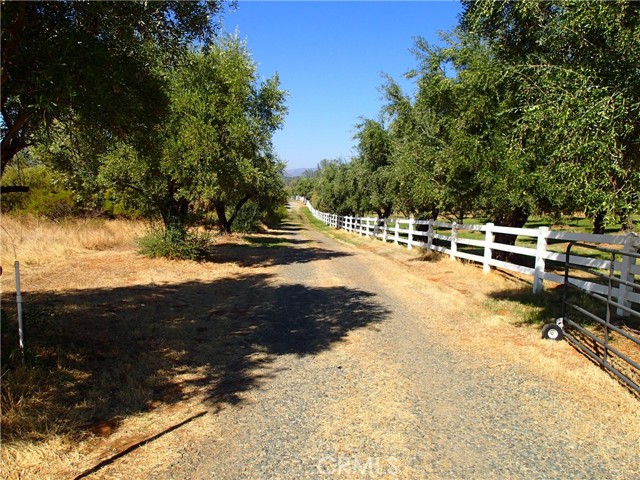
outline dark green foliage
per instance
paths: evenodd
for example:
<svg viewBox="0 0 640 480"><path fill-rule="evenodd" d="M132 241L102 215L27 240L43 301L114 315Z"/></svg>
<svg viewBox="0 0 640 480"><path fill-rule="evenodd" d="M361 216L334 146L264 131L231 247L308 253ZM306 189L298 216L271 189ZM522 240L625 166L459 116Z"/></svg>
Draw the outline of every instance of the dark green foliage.
<svg viewBox="0 0 640 480"><path fill-rule="evenodd" d="M98 177L102 184L159 212L165 225L177 220L185 227L201 218L211 211L215 212L219 230L230 233L236 217L250 199L262 206L284 203L287 197L281 174L284 166L273 154L271 141L273 133L282 125L286 111L284 103L286 93L280 89L277 76L259 82L256 62L252 60L244 42L233 36L226 36L209 46L206 51L188 52L169 76L170 115L163 121L154 143L146 150L127 144L115 145L101 158Z"/></svg>
<svg viewBox="0 0 640 480"><path fill-rule="evenodd" d="M303 176L294 179L290 186L292 195L304 197L311 200L317 181L317 176Z"/></svg>
<svg viewBox="0 0 640 480"><path fill-rule="evenodd" d="M340 159L334 160L323 160L318 166L318 177L315 191L317 195L315 200L317 206L320 210L342 215L353 215L357 212L361 212L359 205L359 198L362 194L362 189L358 187L358 180L355 172L351 164L347 163Z"/></svg>
<svg viewBox="0 0 640 480"><path fill-rule="evenodd" d="M221 9L221 2L200 0L189 2L143 2L15 1L1 3L2 41L2 81L1 85L2 135L2 150L1 173L19 151L41 140L55 121L89 132L105 134L109 137L141 141L167 110L168 100L163 77L155 67L157 57L175 58L196 40L211 42L217 24L212 20Z"/></svg>
<svg viewBox="0 0 640 480"><path fill-rule="evenodd" d="M265 225L270 228L278 227L288 216L287 208L283 205L279 205L275 207L271 207L267 209L263 213L262 219Z"/></svg>
<svg viewBox="0 0 640 480"><path fill-rule="evenodd" d="M262 220L262 212L258 204L253 201L247 201L240 209L232 225L234 231L241 233L254 233L258 231Z"/></svg>
<svg viewBox="0 0 640 480"><path fill-rule="evenodd" d="M536 200L533 206L546 212L580 210L609 222L617 215L628 215L638 208L638 192L640 188L640 71L637 67L640 54L640 4L621 0L608 2L539 2L535 1L501 2L466 2L461 24L467 36L478 38L489 46L492 60L502 71L502 81L511 97L511 109L502 108L497 112L509 115L513 120L509 133L509 149L534 168L535 188L529 189L533 196L544 197L546 201Z"/></svg>
<svg viewBox="0 0 640 480"><path fill-rule="evenodd" d="M275 204L261 204L253 200L249 200L240 209L232 224L232 228L234 232L243 233L256 233L260 231L262 226L273 227L277 227L287 216L287 210L285 206L279 203Z"/></svg>

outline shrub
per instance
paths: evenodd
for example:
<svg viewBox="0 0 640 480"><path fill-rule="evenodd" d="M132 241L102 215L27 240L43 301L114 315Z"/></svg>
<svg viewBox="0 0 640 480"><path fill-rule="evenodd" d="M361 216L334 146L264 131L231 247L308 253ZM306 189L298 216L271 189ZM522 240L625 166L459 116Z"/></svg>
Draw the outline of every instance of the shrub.
<svg viewBox="0 0 640 480"><path fill-rule="evenodd" d="M275 227L282 223L286 219L288 215L287 208L283 205L281 205L276 208L272 208L268 209L264 215L264 221L267 226L271 227Z"/></svg>
<svg viewBox="0 0 640 480"><path fill-rule="evenodd" d="M287 216L287 211L285 205L271 205L265 206L251 200L246 203L240 210L232 225L233 231L240 233L254 233L259 231L261 224L265 224L270 227L275 226L282 222Z"/></svg>
<svg viewBox="0 0 640 480"><path fill-rule="evenodd" d="M195 233L187 231L184 227L175 226L170 228L154 227L145 235L137 239L138 253L153 258L162 257L179 260L197 260L202 258L210 241L210 237L206 234L199 235Z"/></svg>
<svg viewBox="0 0 640 480"><path fill-rule="evenodd" d="M259 230L262 219L262 212L259 206L256 202L250 200L243 205L233 223L232 227L234 231L241 233L253 233Z"/></svg>

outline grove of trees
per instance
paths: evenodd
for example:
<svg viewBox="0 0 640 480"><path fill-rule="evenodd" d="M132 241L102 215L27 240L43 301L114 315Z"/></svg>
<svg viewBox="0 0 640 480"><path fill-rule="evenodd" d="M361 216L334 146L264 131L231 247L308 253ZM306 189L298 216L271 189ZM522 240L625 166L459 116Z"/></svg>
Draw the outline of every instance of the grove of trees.
<svg viewBox="0 0 640 480"><path fill-rule="evenodd" d="M389 77L383 87L385 101L378 120L364 119L358 126L356 156L348 162L340 160L323 161L314 177L298 181L293 192L311 198L320 210L353 215L374 212L383 217L394 211L421 218L445 214L461 221L470 213L482 215L499 225L521 227L531 215L544 214L555 216L584 212L594 220L594 231L602 233L606 223L620 218L631 229L633 215L640 211L640 3L620 0L608 2L557 1L539 2L534 0L483 2L463 0L463 11L457 29L443 36L443 46L433 46L418 37L414 50L419 65L406 75L417 82L413 95L408 95Z"/></svg>
<svg viewBox="0 0 640 480"><path fill-rule="evenodd" d="M24 204L16 192L25 190L23 182L29 180L41 190L49 186L52 196L70 202L70 195L84 210L101 211L118 204L121 210L162 219L164 229L184 239L190 226L205 223L216 225L220 230L228 233L243 210L257 217L279 209L287 199L282 174L284 164L273 154L272 134L284 124L286 92L281 89L277 75L262 81L245 43L235 35L220 34L218 17L225 7L222 1L198 1L128 2L2 2L2 146L2 190L4 207Z"/></svg>

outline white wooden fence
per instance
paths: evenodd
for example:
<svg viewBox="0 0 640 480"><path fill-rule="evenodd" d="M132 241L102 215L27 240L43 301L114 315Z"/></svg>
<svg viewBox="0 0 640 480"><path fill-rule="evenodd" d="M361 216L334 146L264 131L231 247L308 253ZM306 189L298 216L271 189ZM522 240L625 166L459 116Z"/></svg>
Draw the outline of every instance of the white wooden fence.
<svg viewBox="0 0 640 480"><path fill-rule="evenodd" d="M452 259L461 258L483 264L483 272L489 272L491 267L495 267L528 275L533 276L533 292L538 294L542 289L544 279L562 285L565 276L544 270L546 261L566 262L566 254L548 250L548 241L573 242L580 242L618 246L623 252L637 252L640 248L640 237L632 232L626 235L604 235L586 234L564 231L552 231L548 227L530 228L516 228L497 226L492 223L481 225L452 223L429 220L401 219L382 219L374 217L363 217L341 216L318 211L303 196L296 199L303 201L315 217L327 225L365 236L407 245L407 248L419 247L448 254ZM621 279L632 281L636 275L640 275L640 266L637 261L629 261L629 257L625 257L619 261L615 259L613 267ZM572 254L570 260L571 265L608 270L612 267L610 260ZM535 240L535 248L495 243L495 233L529 237ZM533 267L515 264L496 259L493 254L496 250L513 253L534 258ZM640 304L640 293L626 288L613 288L612 295L623 305ZM607 295L608 286L586 280L572 279L570 281L585 290ZM483 239L460 238L460 232L479 232ZM470 246L482 251L482 254L461 251L460 246ZM427 230L417 229L418 225L426 226ZM442 245L436 245L433 240L437 240Z"/></svg>

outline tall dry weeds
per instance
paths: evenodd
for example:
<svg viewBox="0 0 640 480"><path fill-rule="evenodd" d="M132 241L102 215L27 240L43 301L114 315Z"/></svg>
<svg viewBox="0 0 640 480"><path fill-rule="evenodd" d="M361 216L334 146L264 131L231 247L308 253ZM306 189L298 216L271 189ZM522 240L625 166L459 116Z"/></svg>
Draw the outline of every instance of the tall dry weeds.
<svg viewBox="0 0 640 480"><path fill-rule="evenodd" d="M0 260L4 268L11 268L16 258L21 264L30 265L41 265L55 259L88 251L95 251L134 247L133 239L144 232L145 227L143 222L126 220L84 219L72 219L55 222L32 217L15 217L4 214L0 220Z"/></svg>

